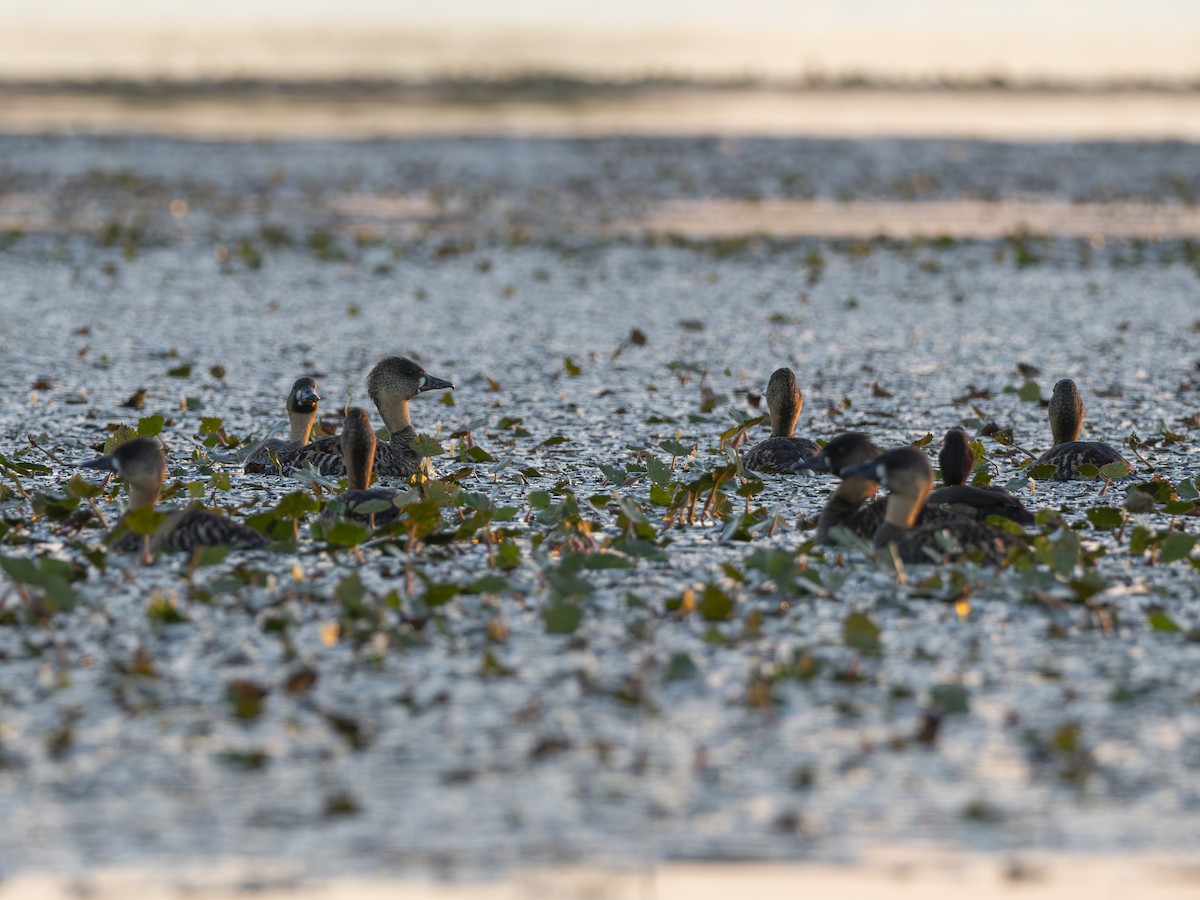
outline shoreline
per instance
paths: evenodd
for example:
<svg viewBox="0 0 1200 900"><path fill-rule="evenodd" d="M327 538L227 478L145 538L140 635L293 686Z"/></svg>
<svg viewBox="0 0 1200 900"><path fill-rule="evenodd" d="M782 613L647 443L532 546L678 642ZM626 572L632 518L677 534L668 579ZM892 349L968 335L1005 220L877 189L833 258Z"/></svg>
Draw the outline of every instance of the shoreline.
<svg viewBox="0 0 1200 900"><path fill-rule="evenodd" d="M670 862L617 868L587 867L524 869L493 878L375 877L306 878L287 874L286 866L269 863L267 872L243 861L166 873L135 869L103 869L81 875L23 873L0 885L0 900L67 900L83 891L94 900L135 896L150 900L200 894L211 900L241 897L250 891L263 900L303 897L307 900L395 898L402 900L482 900L532 895L547 900L588 896L666 900L715 900L740 890L760 900L785 900L801 890L853 900L884 896L928 900L955 900L965 890L980 900L1010 897L1018 890L1024 900L1082 900L1111 892L1139 900L1169 900L1194 896L1200 885L1200 868L1183 856L1081 856L1047 853L960 854L895 848L855 864L812 863Z"/></svg>
<svg viewBox="0 0 1200 900"><path fill-rule="evenodd" d="M1200 91L1137 91L1055 92L996 90L883 89L850 87L792 90L757 87L608 87L495 91L468 87L387 89L365 85L300 85L231 90L188 89L148 83L145 90L63 85L8 83L0 94L0 131L25 134L82 132L109 135L149 134L208 140L340 138L346 140L513 135L578 138L613 136L728 136L868 138L948 138L1025 141L1200 141Z"/></svg>

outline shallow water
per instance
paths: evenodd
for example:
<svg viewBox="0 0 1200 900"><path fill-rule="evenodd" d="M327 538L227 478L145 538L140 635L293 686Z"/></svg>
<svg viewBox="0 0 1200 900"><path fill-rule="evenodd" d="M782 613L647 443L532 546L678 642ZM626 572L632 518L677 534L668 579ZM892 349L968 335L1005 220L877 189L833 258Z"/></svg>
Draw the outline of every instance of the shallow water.
<svg viewBox="0 0 1200 900"><path fill-rule="evenodd" d="M1183 241L1043 239L940 242L799 240L714 242L603 236L604 217L680 195L739 196L754 185L772 191L770 160L806 157L821 194L847 184L894 197L896 178L946 154L949 144L752 142L730 157L717 142L428 142L252 145L5 137L4 202L30 197L45 218L4 245L0 453L53 468L21 484L56 495L112 424L162 412L173 477L204 482L190 456L203 416L219 416L230 435L262 434L281 416L283 393L299 373L315 372L327 412L365 399L364 374L380 356L406 352L458 386L450 406L428 396L412 403L416 429L443 439L464 426L501 463L477 463L462 485L514 509L519 561L504 587L421 611L419 577L464 585L489 572L487 545L463 541L406 552L326 555L305 536L297 554L243 553L189 575L185 559L88 567L77 608L36 626L10 615L0 629L0 870L185 863L240 855L283 863L300 873L480 874L540 862L630 866L677 858L851 860L875 846L913 841L980 850L1186 851L1200 825L1199 600L1188 561L1157 565L1088 525L1079 537L1111 551L1095 564L1107 587L1084 605L1060 581L964 568L970 595L917 589L858 552L808 549L801 520L818 512L830 485L822 479L769 479L752 505L779 512L777 529L723 542L726 520L673 527L664 559L581 573L593 586L573 635L546 634L557 554L539 558L533 491L576 495L600 545L619 535L615 494L649 505L650 478L613 486L598 466L635 466L671 438L697 450L675 464L689 480L722 463L718 437L778 365L791 365L807 395L799 431L816 438L859 427L894 445L976 418L1012 426L1016 443L1036 454L1049 444L1044 408L1019 398L1016 363L1036 364L1043 397L1060 376L1080 383L1093 440L1180 433L1141 452L1173 484L1196 475L1197 351L1200 281L1193 247ZM1195 147L972 145L952 180L1012 197L1030 177L1067 196L1168 200ZM1019 493L1080 523L1092 505L1120 506L1123 487L1041 482ZM397 590L399 605L358 645L335 586L355 572L372 598ZM798 552L826 589L786 596L749 562L764 547ZM206 497L243 515L302 485L232 472L230 492L206 483ZM1 552L84 560L60 525L38 518ZM711 582L737 601L728 622L669 610L666 604ZM970 710L946 716L932 743L916 740L937 685L964 686ZM404 227L337 206L349 196L415 197ZM846 646L842 628L850 611L866 611L881 631L880 655ZM234 716L225 693L239 679L268 689L257 717ZM986 442L999 484L1015 476L1021 454ZM169 625L146 615L153 595L177 604L189 621ZM774 677L806 652L821 668L810 678ZM5 519L29 520L30 504L17 495L3 500ZM286 689L301 662L318 674L311 691ZM1164 531L1172 520L1159 510L1135 521ZM1164 611L1181 631L1155 630L1148 616ZM1031 168L1055 159L1093 159L1097 165ZM120 405L139 387L148 391L141 412ZM701 411L703 371L717 405ZM442 475L462 467L446 455L434 461ZM1174 529L1195 534L1196 518L1177 518Z"/></svg>

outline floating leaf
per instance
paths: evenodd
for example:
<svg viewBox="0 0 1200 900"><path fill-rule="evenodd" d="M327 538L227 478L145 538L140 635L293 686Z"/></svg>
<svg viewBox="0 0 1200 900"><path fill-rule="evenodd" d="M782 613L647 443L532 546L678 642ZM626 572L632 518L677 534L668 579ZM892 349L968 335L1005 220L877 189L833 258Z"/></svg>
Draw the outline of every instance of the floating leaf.
<svg viewBox="0 0 1200 900"><path fill-rule="evenodd" d="M571 634L577 629L583 618L583 610L577 605L559 601L545 607L541 610L547 634Z"/></svg>
<svg viewBox="0 0 1200 900"><path fill-rule="evenodd" d="M880 630L867 614L859 612L852 612L845 619L843 625L843 640L846 645L865 653L874 654L880 653L882 649L880 637Z"/></svg>
<svg viewBox="0 0 1200 900"><path fill-rule="evenodd" d="M1132 474L1132 468L1124 461L1119 460L1107 464L1101 467L1099 471L1106 479L1117 479L1125 477Z"/></svg>
<svg viewBox="0 0 1200 900"><path fill-rule="evenodd" d="M432 437L422 434L418 434L413 439L410 445L411 449L420 456L425 457L435 457L444 453L444 449L439 441Z"/></svg>
<svg viewBox="0 0 1200 900"><path fill-rule="evenodd" d="M1121 510L1109 507L1098 507L1087 510L1086 515L1090 523L1097 528L1109 530L1115 530L1122 525L1124 518Z"/></svg>
<svg viewBox="0 0 1200 900"><path fill-rule="evenodd" d="M958 684L941 684L933 686L930 690L930 703L937 710L943 714L966 714L969 710L969 694L967 688Z"/></svg>
<svg viewBox="0 0 1200 900"><path fill-rule="evenodd" d="M97 497L102 493L102 489L99 485L95 485L85 480L79 473L75 473L66 485L67 493L73 497L88 499Z"/></svg>
<svg viewBox="0 0 1200 900"><path fill-rule="evenodd" d="M1148 617L1148 622L1153 631L1159 632L1176 633L1182 631L1175 621L1162 611L1157 611L1152 613Z"/></svg>
<svg viewBox="0 0 1200 900"><path fill-rule="evenodd" d="M708 621L719 621L728 619L732 616L734 605L733 599L729 595L714 584L707 584L701 597L699 608L702 617Z"/></svg>
<svg viewBox="0 0 1200 900"><path fill-rule="evenodd" d="M1173 533L1162 540L1159 558L1160 563L1171 563L1189 556L1197 541L1197 536L1193 534Z"/></svg>
<svg viewBox="0 0 1200 900"><path fill-rule="evenodd" d="M698 672L698 668L690 655L684 652L676 652L668 661L664 673L664 680L668 682L693 678Z"/></svg>
<svg viewBox="0 0 1200 900"><path fill-rule="evenodd" d="M564 357L563 362L563 367L567 374L572 377L578 377L582 372L581 367L570 357Z"/></svg>
<svg viewBox="0 0 1200 900"><path fill-rule="evenodd" d="M159 414L156 414L139 419L137 430L138 436L148 436L152 437L158 435L161 431L165 423L165 417Z"/></svg>

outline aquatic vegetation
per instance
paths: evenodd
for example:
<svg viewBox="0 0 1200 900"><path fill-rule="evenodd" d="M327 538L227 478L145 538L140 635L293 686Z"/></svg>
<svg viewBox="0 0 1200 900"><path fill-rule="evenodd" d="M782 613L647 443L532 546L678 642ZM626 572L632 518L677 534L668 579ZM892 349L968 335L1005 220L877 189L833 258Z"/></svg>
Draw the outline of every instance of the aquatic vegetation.
<svg viewBox="0 0 1200 900"><path fill-rule="evenodd" d="M204 837L222 852L362 854L367 861L392 860L399 833L413 857L446 859L449 870L586 856L600 832L619 862L671 854L793 859L798 852L839 855L866 833L899 840L919 832L956 845L1015 847L1030 834L1085 834L1083 849L1183 839L1196 818L1186 795L1195 723L1198 541L1195 256L1188 242L1017 236L996 240L634 237L607 233L585 217L625 214L621 184L689 196L689 179L724 190L943 196L979 176L939 165L947 148L912 141L902 168L848 145L829 179L763 178L761 172L807 172L819 144L748 142L752 164L711 162L707 144L545 143L558 161L540 176L577 194L534 208L508 185L528 178L467 142L442 158L399 144L393 161L346 180L358 190L427 192L433 212L408 217L356 214L310 146L254 148L263 161L208 188L178 175L153 215L103 207L100 232L25 235L1 249L14 297L46 295L42 305L15 303L2 328L14 397L0 420L0 661L5 687L0 736L0 791L43 791L66 845L88 843L99 859L189 852L171 822L184 815L224 824ZM963 427L975 457L968 483L1005 485L1038 513L1026 551L992 569L967 558L949 565L903 565L859 539L818 547L812 530L832 480L748 472L739 455L769 433L759 390L764 374L785 365L803 371L808 399L798 432L824 441L846 429L933 455L946 428ZM386 480L395 520L378 528L338 510L342 479L305 470L284 478L243 475L240 462L265 436L296 373L315 372L330 410L361 404L364 371L384 353L418 352L426 366L455 373L458 395L414 400L422 472ZM73 466L139 435L169 445L164 504L204 503L267 539L261 550L204 547L144 564L111 551L100 539L126 508L120 483ZM1049 446L1044 402L1060 373L1086 384L1091 418L1136 467L1132 478L1098 466L1091 481L1059 482L1035 460ZM48 825L17 802L10 830L25 859L46 859ZM1059 159L1056 148L971 147L987 159ZM1074 185L1100 177L1085 167L1046 167ZM1152 196L1159 181L1137 168L1127 190ZM546 226L565 211L583 217L577 230ZM188 197L186 217L172 216L170 199ZM153 530L149 513L128 527Z"/></svg>

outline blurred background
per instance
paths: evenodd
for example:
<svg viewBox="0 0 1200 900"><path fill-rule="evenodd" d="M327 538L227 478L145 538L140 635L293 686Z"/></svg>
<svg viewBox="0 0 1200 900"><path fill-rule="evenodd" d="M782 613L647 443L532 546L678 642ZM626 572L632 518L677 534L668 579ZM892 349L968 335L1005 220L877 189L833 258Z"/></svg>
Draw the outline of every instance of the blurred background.
<svg viewBox="0 0 1200 900"><path fill-rule="evenodd" d="M300 120L273 103L274 116L231 114L222 126L234 134L287 131L379 134L511 130L539 132L706 131L837 134L962 132L966 135L1194 137L1200 126L1192 93L1200 86L1200 5L1190 0L1097 0L1093 2L898 0L745 0L736 4L711 0L610 0L602 4L540 0L446 0L434 4L372 0L212 0L203 4L139 0L104 5L87 0L3 1L0 5L0 127L37 128L67 125L171 131L219 130L221 118L196 106L197 81L205 88L205 99L290 87L305 85L307 110ZM1041 102L1023 101L1019 114L994 99L973 114L970 103L905 103L889 111L881 91L1039 91ZM647 100L647 91L722 90L702 104ZM870 104L820 103L812 91L874 91ZM140 87L140 108L121 118L111 101ZM314 104L336 85L337 122L325 121ZM168 109L153 109L146 87L174 93ZM1096 101L1096 92L1122 94L1120 109ZM380 113L381 92L391 92L382 107L405 110L402 118ZM1073 94L1072 100L1044 105L1047 92ZM491 93L463 97L464 86ZM356 115L355 101L372 101ZM191 104L179 91L191 86Z"/></svg>
<svg viewBox="0 0 1200 900"><path fill-rule="evenodd" d="M1028 0L859 0L742 0L739 4L709 0L610 0L602 4L548 0L444 0L435 4L378 0L212 0L202 4L137 0L104 5L87 0L5 1L0 12L0 71L9 78L170 77L324 77L433 78L537 72L595 78L635 79L646 76L795 79L864 76L880 79L992 78L1102 82L1133 80L1184 82L1200 77L1200 5L1189 0L1097 0L1089 3Z"/></svg>

